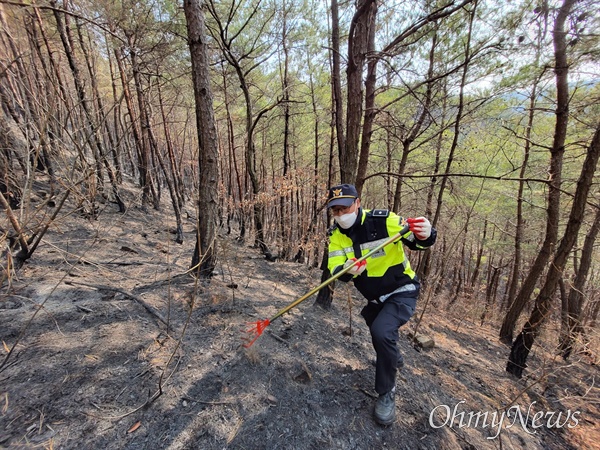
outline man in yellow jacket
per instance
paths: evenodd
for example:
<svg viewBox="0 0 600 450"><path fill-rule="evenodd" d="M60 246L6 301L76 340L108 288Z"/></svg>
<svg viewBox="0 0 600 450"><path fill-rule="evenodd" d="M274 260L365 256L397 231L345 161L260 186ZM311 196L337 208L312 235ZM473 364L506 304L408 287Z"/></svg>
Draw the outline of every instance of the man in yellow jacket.
<svg viewBox="0 0 600 450"><path fill-rule="evenodd" d="M424 250L435 243L437 233L425 217L405 219L387 210L363 210L355 186L348 184L342 184L329 188L328 205L336 223L330 235L328 267L332 275L343 269L390 237L396 234L408 223L410 231L396 242L387 246L351 269L338 279L347 282L351 280L368 302L361 312L369 328L377 358L376 363L375 389L379 396L374 409L375 420L382 425L391 425L395 419L395 382L397 368L403 361L396 344L399 336L398 330L414 315L420 287L419 281L404 253L403 244L413 250Z"/></svg>

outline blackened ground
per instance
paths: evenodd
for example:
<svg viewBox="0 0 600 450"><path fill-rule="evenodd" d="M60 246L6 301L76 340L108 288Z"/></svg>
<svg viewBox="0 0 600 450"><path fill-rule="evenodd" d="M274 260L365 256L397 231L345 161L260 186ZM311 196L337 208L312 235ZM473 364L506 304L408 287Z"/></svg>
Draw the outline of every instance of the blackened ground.
<svg viewBox="0 0 600 450"><path fill-rule="evenodd" d="M397 381L397 421L387 429L376 425L371 415L375 399L373 353L368 332L359 315L362 300L350 286L337 284L332 311L315 308L311 298L271 325L250 349L241 348L241 330L247 322L265 319L319 283L320 272L295 263L265 261L258 251L225 235L219 238L219 272L209 285L201 286L185 273L191 260L194 242L193 220L186 223L184 245L174 244L175 223L165 214L131 209L123 216L113 212L115 205L108 205L96 222L70 216L54 226L41 247L0 296L1 360L17 340L16 348L0 373L0 448L113 449L593 449L600 443L598 369L587 356L576 356L568 365L554 356L551 337L557 333L550 325L530 358L526 379L516 380L504 372L508 350L496 338L497 324L478 326L479 309L460 300L450 312L440 308L447 303L443 296L431 300L419 329L436 340L434 349L417 351L407 335L415 327L415 319L403 328L399 345L406 359ZM142 306L142 302L160 314L169 328ZM423 300L415 317L423 312Z"/></svg>

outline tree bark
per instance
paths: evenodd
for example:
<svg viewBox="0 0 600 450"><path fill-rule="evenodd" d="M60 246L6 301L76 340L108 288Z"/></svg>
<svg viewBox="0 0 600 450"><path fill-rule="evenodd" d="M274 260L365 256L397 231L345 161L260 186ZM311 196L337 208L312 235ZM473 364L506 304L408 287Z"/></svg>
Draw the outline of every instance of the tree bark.
<svg viewBox="0 0 600 450"><path fill-rule="evenodd" d="M454 154L458 145L460 134L460 128L462 116L464 108L464 92L466 84L468 70L470 66L471 56L471 43L473 31L473 26L476 10L478 5L476 0L473 5L472 9L469 13L469 20L468 31L466 39L465 57L459 90L459 96L455 122L454 127L454 134L447 161L444 174L441 181L437 201L437 205L433 219L431 224L435 227L437 224L440 216L443 203L443 198L447 183L448 178L454 158Z"/></svg>
<svg viewBox="0 0 600 450"><path fill-rule="evenodd" d="M228 24L223 25L215 7L213 0L211 0L208 6L210 13L217 22L219 33L217 37L225 58L235 71L240 83L240 88L244 96L245 106L246 148L246 169L252 190L252 207L254 223L256 232L255 237L255 246L259 248L268 260L272 261L276 259L269 250L266 242L264 222L264 207L259 198L263 190L259 178L256 165L256 148L254 140L255 129L262 116L276 106L279 102L263 109L254 117L254 103L250 93L250 87L247 80L248 73L254 69L256 65L246 70L241 65L242 59L233 47L233 43L238 35L228 36L227 31ZM261 4L257 3L246 21L247 25ZM248 59L252 58L253 49L242 57ZM232 19L231 15L228 19Z"/></svg>
<svg viewBox="0 0 600 450"><path fill-rule="evenodd" d="M373 131L373 125L376 114L375 104L376 90L376 76L378 59L375 55L375 39L377 6L377 2L373 2L369 16L367 46L367 54L370 58L367 67L367 76L365 82L365 107L361 138L360 147L359 160L357 168L356 183L356 187L359 197L361 196L367 170L370 150L371 138Z"/></svg>
<svg viewBox="0 0 600 450"><path fill-rule="evenodd" d="M93 96L97 105L95 110L95 114L93 118L94 123L102 124L109 142L109 148L114 149L116 145L108 128L108 123L103 104L99 91L97 83L97 74L83 36L82 27L79 21L76 22L80 46L87 66ZM126 209L125 205L120 196L118 185L118 178L110 164L107 156L106 146L101 137L101 132L102 126L98 125L94 125L95 132L98 136L98 140L103 143L99 147L101 159L110 181L114 197L120 213L124 213Z"/></svg>
<svg viewBox="0 0 600 450"><path fill-rule="evenodd" d="M600 153L600 123L599 123L587 153L578 182L567 226L548 271L544 285L536 299L534 308L528 320L512 346L506 370L520 379L524 370L527 366L526 363L529 353L542 326L548 317L552 306L552 300L559 280L562 276L566 262L576 240L584 215L589 191L592 183ZM566 0L564 6L573 0Z"/></svg>
<svg viewBox="0 0 600 450"><path fill-rule="evenodd" d="M151 127L148 131L152 150L156 156L159 165L163 173L165 182L166 182L174 212L176 221L176 243L183 244L183 226L181 214L181 210L175 186L175 175L172 170L170 174L165 163L155 135ZM159 106L162 112L163 106L160 91L160 87L156 86L159 93ZM166 134L166 138L168 139L168 134Z"/></svg>
<svg viewBox="0 0 600 450"><path fill-rule="evenodd" d="M338 151L338 156L341 164L343 154L346 146L346 141L344 127L344 115L341 82L340 47L339 14L337 0L331 0L332 31L332 50L331 54L332 68L332 73L331 77L332 85L332 100L334 104L334 117Z"/></svg>
<svg viewBox="0 0 600 450"><path fill-rule="evenodd" d="M285 0L284 0L283 9L282 49L284 54L282 83L283 113L284 128L283 133L283 172L282 174L283 182L287 184L291 164L290 155L290 103L289 62L289 54L287 40L287 14ZM293 222L291 216L293 209L293 197L291 192L285 190L280 194L279 215L279 233L281 241L281 248L280 257L285 260L288 259L291 252L291 237L292 227L290 221Z"/></svg>
<svg viewBox="0 0 600 450"><path fill-rule="evenodd" d="M333 156L334 152L334 128L337 140L338 158L341 167L344 152L346 147L346 139L344 129L344 117L343 100L341 86L340 45L339 17L338 0L331 0L331 7L332 27L331 31L332 39L331 61L332 104L332 121L329 162L328 183L328 187L337 183L333 181L334 160ZM330 309L333 298L333 294L335 287L335 281L328 286L322 289L318 292L315 304L325 309ZM331 275L328 269L328 245L324 245L320 268L322 271L321 278L322 282L328 279ZM340 182L346 182L351 183L356 180L344 180L342 173ZM327 227L331 222L331 218L327 209Z"/></svg>
<svg viewBox="0 0 600 450"><path fill-rule="evenodd" d="M155 209L159 209L159 200L154 186L152 172L150 130L150 125L144 93L142 85L142 73L137 52L137 47L132 36L128 36L130 52L131 67L138 105L138 109L140 125L140 135L138 161L138 167L142 192L142 206L147 207L151 202Z"/></svg>
<svg viewBox="0 0 600 450"><path fill-rule="evenodd" d="M521 313L528 301L548 261L554 252L558 234L558 230L560 210L560 192L562 177L562 169L568 120L569 104L568 70L566 32L564 28L571 9L577 0L565 0L559 11L555 23L553 33L557 96L556 119L549 171L549 185L546 230L545 238L540 250L519 292L510 307L505 317L500 330L500 340L507 345L511 344L515 325Z"/></svg>
<svg viewBox="0 0 600 450"><path fill-rule="evenodd" d="M427 83L425 97L420 115L414 124L406 137L402 140L402 154L397 173L400 175L404 174L405 169L409 154L411 151L411 146L414 141L419 135L427 117L430 115L430 108L432 100L434 66L438 35L436 29L433 34L431 48L429 54L429 66L427 76ZM397 211L401 211L401 206L402 178L398 178L394 193L392 210Z"/></svg>
<svg viewBox="0 0 600 450"><path fill-rule="evenodd" d="M218 174L218 152L215 121L214 116L212 91L210 83L208 49L206 38L205 20L199 0L184 0L184 9L187 25L188 37L192 66L192 72L196 109L196 121L198 134L199 154L198 166L199 182L197 239L192 264L199 276L206 277L212 276L217 260L216 242L218 219L218 187L219 183Z"/></svg>
<svg viewBox="0 0 600 450"><path fill-rule="evenodd" d="M511 274L508 291L508 301L512 302L517 292L519 284L519 274L521 269L522 253L521 249L523 233L523 210L525 181L520 181L517 196L517 207L515 231L514 246L514 255ZM525 132L525 136L524 153L519 175L521 179L525 179L526 170L528 166L531 142L530 141L534 118L537 93L537 84L540 78L537 78L533 86L529 101L528 123ZM509 324L507 330L501 332L501 336L506 333L510 328Z"/></svg>
<svg viewBox="0 0 600 450"><path fill-rule="evenodd" d="M586 236L583 246L580 263L572 286L567 299L566 312L566 329L561 341L560 347L562 356L566 361L570 357L574 345L579 337L583 336L584 331L583 326L582 308L583 300L583 293L590 268L591 268L594 246L597 237L600 230L600 207L597 207L596 214L592 225Z"/></svg>
<svg viewBox="0 0 600 450"><path fill-rule="evenodd" d="M96 177L101 190L103 187L103 182L102 159L104 151L99 135L99 131L94 119L94 115L86 95L84 84L81 75L79 63L73 47L73 41L68 23L68 16L63 20L62 13L55 9L54 14L58 31L73 78L79 102L84 113L84 120L89 131L85 133L89 145L92 150L96 166ZM57 7L56 0L51 0L50 3L53 7Z"/></svg>
<svg viewBox="0 0 600 450"><path fill-rule="evenodd" d="M375 5L375 0L358 0L357 8L350 26L348 42L347 87L346 144L340 156L340 166L341 182L356 184L358 159L358 148L360 136L364 97L363 84L363 73L367 50L369 34L370 15L374 13L371 6Z"/></svg>
<svg viewBox="0 0 600 450"><path fill-rule="evenodd" d="M132 171L134 174L136 168L139 170L138 177L142 190L144 185L143 175L141 171L140 172L142 164L140 161L143 153L143 147L141 133L139 126L139 122L136 120L137 116L134 105L133 97L129 86L129 82L123 61L125 60L123 48L115 48L113 51L119 73L123 95L127 109L128 117L129 115L131 134L132 134L138 161L137 165L133 165L133 161L130 155L130 161L132 165ZM142 194L148 196L150 196L148 192Z"/></svg>

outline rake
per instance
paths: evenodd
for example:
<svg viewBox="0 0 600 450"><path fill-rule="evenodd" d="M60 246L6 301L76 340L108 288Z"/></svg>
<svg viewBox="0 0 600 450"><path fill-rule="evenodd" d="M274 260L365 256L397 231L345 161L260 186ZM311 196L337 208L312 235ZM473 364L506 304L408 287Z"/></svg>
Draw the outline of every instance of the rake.
<svg viewBox="0 0 600 450"><path fill-rule="evenodd" d="M405 225L398 233L390 237L361 257L357 259L350 265L344 268L302 296L279 311L271 318L248 323L248 325L251 327L244 331L244 335L242 338L244 348L248 348L260 337L263 332L272 322L304 301L345 274L355 266L360 264L368 258L388 245L396 241L409 232L409 226Z"/></svg>

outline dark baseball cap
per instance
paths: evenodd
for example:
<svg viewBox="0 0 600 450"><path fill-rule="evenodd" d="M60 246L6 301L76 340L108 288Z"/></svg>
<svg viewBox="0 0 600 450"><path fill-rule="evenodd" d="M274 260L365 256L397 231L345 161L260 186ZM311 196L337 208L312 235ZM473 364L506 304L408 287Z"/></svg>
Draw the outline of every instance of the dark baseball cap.
<svg viewBox="0 0 600 450"><path fill-rule="evenodd" d="M334 186L329 189L327 207L329 208L334 206L339 205L346 207L351 206L354 201L358 198L358 194L356 189L354 185L348 184L343 184Z"/></svg>

